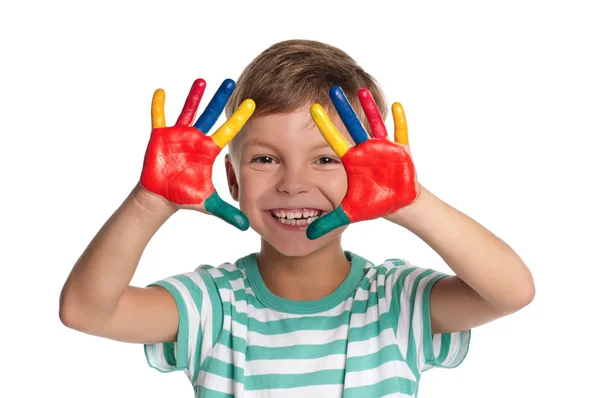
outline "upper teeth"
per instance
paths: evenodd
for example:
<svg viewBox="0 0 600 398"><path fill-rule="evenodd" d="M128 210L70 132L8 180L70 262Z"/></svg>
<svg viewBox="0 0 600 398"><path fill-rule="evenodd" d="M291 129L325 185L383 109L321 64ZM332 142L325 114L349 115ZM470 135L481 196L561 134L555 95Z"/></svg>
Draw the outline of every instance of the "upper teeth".
<svg viewBox="0 0 600 398"><path fill-rule="evenodd" d="M280 209L272 211L275 216L282 218L292 219L307 218L315 216L319 213L317 210L306 210L302 211L298 210L278 210Z"/></svg>

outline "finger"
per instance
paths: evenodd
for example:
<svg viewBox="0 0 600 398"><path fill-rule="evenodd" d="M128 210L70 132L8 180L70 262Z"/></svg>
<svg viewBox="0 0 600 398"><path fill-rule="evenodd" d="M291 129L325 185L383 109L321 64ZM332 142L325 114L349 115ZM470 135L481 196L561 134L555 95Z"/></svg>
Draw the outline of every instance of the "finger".
<svg viewBox="0 0 600 398"><path fill-rule="evenodd" d="M176 123L177 126L190 126L193 120L206 87L206 82L202 79L196 79L193 83L185 103L182 111Z"/></svg>
<svg viewBox="0 0 600 398"><path fill-rule="evenodd" d="M387 138L387 131L383 119L379 110L369 90L365 88L358 90L358 96L362 107L364 111L370 126L372 134L374 138Z"/></svg>
<svg viewBox="0 0 600 398"><path fill-rule="evenodd" d="M205 134L208 133L215 124L232 94L236 86L234 81L226 78L218 89L205 110L200 116L194 125L195 129L196 128Z"/></svg>
<svg viewBox="0 0 600 398"><path fill-rule="evenodd" d="M157 89L154 93L151 108L151 112L152 128L163 128L166 126L164 109L165 97L165 91L162 89Z"/></svg>
<svg viewBox="0 0 600 398"><path fill-rule="evenodd" d="M313 104L310 110L311 116L325 139L340 158L344 156L349 149L349 145L345 138L342 136L329 118L322 106L318 104Z"/></svg>
<svg viewBox="0 0 600 398"><path fill-rule="evenodd" d="M307 236L310 240L314 240L326 234L339 227L350 224L350 220L344 211L341 206L333 211L324 215L313 222L308 226L307 231Z"/></svg>
<svg viewBox="0 0 600 398"><path fill-rule="evenodd" d="M254 101L250 99L246 99L236 110L232 115L211 137L217 146L224 148L238 133L254 112L256 106Z"/></svg>
<svg viewBox="0 0 600 398"><path fill-rule="evenodd" d="M367 133L356 113L349 102L340 86L333 86L329 91L330 97L339 115L351 136L357 145L365 141L369 138Z"/></svg>
<svg viewBox="0 0 600 398"><path fill-rule="evenodd" d="M396 143L403 145L409 145L408 136L407 125L405 115L403 108L401 104L396 101L392 106L392 113L394 121L394 139Z"/></svg>
<svg viewBox="0 0 600 398"><path fill-rule="evenodd" d="M243 231L247 230L249 227L249 221L243 212L221 199L217 193L218 192L213 192L213 194L206 199L204 203L205 209L212 214L222 219L237 228Z"/></svg>

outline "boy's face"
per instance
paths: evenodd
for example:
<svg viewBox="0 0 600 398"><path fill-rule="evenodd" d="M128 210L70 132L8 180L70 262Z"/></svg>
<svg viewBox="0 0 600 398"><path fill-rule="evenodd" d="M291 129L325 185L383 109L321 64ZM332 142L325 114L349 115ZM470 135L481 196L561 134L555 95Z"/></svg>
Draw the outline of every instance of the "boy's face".
<svg viewBox="0 0 600 398"><path fill-rule="evenodd" d="M308 107L292 113L254 117L249 120L232 149L230 161L226 160L228 180L233 199L239 202L239 207L248 217L252 228L269 244L285 256L305 256L320 249L338 238L346 227L341 227L313 241L306 238L306 229L311 222L325 212L333 211L341 202L347 190L347 179L345 170L339 158L323 137L311 118ZM330 112L332 121L349 142L354 143L336 113Z"/></svg>

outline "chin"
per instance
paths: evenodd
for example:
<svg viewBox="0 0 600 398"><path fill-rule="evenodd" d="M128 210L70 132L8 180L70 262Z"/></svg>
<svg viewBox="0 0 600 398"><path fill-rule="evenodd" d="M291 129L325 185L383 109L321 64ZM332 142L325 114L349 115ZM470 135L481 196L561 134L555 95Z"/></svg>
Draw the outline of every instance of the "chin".
<svg viewBox="0 0 600 398"><path fill-rule="evenodd" d="M296 223L296 225L289 225L288 221L282 223L281 217L276 217L283 215L277 211L269 210L256 210L248 212L251 228L262 237L263 243L268 245L284 256L289 257L305 257L324 249L332 245L337 245L342 233L348 226L341 227L315 240L310 240L306 235L306 231L310 222L306 223ZM312 215L318 217L327 212L325 210Z"/></svg>
<svg viewBox="0 0 600 398"><path fill-rule="evenodd" d="M331 243L335 238L323 243L319 244L316 242L311 242L305 245L292 241L286 241L282 239L276 239L270 240L263 237L266 243L272 247L278 252L284 256L289 257L305 257L310 255L320 250L324 247Z"/></svg>
<svg viewBox="0 0 600 398"><path fill-rule="evenodd" d="M265 228L255 232L260 234L263 240L263 244L267 244L281 254L287 257L305 257L322 250L326 250L329 247L338 247L341 236L348 226L343 226L315 240L310 240L306 235L306 229L294 232L288 231L279 231Z"/></svg>

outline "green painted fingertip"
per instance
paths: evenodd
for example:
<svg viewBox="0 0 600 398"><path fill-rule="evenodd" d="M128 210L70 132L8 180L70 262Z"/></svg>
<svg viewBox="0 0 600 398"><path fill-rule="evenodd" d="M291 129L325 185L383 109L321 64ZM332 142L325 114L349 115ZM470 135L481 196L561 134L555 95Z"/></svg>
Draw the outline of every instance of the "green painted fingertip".
<svg viewBox="0 0 600 398"><path fill-rule="evenodd" d="M205 201L204 204L205 209L212 214L222 219L237 228L243 231L247 230L249 227L249 221L245 214L238 209L221 199L215 190Z"/></svg>
<svg viewBox="0 0 600 398"><path fill-rule="evenodd" d="M333 211L319 218L310 224L306 231L307 237L311 240L315 240L322 236L339 227L350 224L350 220L342 208L338 207Z"/></svg>

